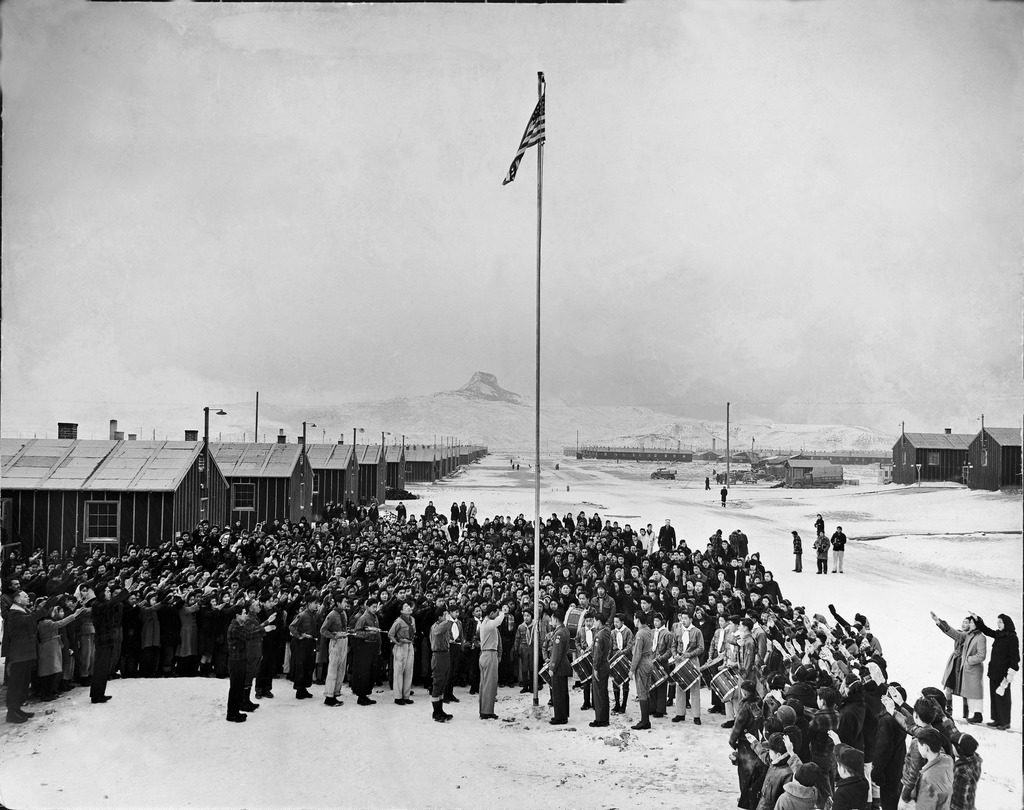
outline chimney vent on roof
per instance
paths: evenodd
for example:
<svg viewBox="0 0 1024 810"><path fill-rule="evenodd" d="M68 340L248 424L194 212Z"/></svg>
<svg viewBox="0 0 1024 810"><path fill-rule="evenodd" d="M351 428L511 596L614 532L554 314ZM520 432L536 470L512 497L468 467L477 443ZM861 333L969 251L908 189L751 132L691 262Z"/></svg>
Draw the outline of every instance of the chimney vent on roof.
<svg viewBox="0 0 1024 810"><path fill-rule="evenodd" d="M945 434L947 435L951 435L952 431L952 429L950 428L945 428Z"/></svg>
<svg viewBox="0 0 1024 810"><path fill-rule="evenodd" d="M125 436L124 432L120 431L115 431L113 438L118 441L123 441Z"/></svg>
<svg viewBox="0 0 1024 810"><path fill-rule="evenodd" d="M58 422L58 439L77 439L78 425L77 423Z"/></svg>
<svg viewBox="0 0 1024 810"><path fill-rule="evenodd" d="M277 438L277 444L287 444L287 439L283 428L279 430Z"/></svg>
<svg viewBox="0 0 1024 810"><path fill-rule="evenodd" d="M109 423L109 439L113 440L117 438L117 419L111 419Z"/></svg>
<svg viewBox="0 0 1024 810"><path fill-rule="evenodd" d="M198 429L194 430L185 430L185 441L189 441L193 442L198 441Z"/></svg>
<svg viewBox="0 0 1024 810"><path fill-rule="evenodd" d="M128 434L127 439L130 441L136 441L137 439L137 434L132 433Z"/></svg>

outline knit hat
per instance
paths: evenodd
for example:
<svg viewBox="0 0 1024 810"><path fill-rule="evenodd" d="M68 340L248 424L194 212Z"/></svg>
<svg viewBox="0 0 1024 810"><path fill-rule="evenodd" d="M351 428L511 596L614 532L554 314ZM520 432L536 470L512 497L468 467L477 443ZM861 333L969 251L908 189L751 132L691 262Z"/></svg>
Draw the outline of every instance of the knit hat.
<svg viewBox="0 0 1024 810"><path fill-rule="evenodd" d="M782 722L784 726L794 725L797 720L797 713L791 706L783 705L776 710L776 715Z"/></svg>
<svg viewBox="0 0 1024 810"><path fill-rule="evenodd" d="M751 695L757 695L757 689L756 685L753 681L749 680L744 680L740 685L740 689L746 692Z"/></svg>
<svg viewBox="0 0 1024 810"><path fill-rule="evenodd" d="M970 757L974 755L978 747L978 743L976 739L969 734L962 734L954 745L957 752L961 757Z"/></svg>
<svg viewBox="0 0 1024 810"><path fill-rule="evenodd" d="M801 765L795 772L795 780L801 785L808 787L812 787L816 785L821 775L821 771L818 765L812 762Z"/></svg>

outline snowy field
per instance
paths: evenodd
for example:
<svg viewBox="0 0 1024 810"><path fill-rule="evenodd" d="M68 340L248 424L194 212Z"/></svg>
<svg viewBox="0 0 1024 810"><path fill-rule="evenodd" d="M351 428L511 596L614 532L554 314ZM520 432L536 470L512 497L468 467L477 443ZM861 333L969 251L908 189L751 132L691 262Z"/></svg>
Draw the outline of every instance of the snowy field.
<svg viewBox="0 0 1024 810"><path fill-rule="evenodd" d="M461 702L448 707L456 719L441 726L431 721L429 699L417 688L413 706L394 706L390 690L377 689L377 706L359 708L349 694L342 709L291 699L288 682L277 681L276 700L266 700L244 725L223 722L228 683L213 678L111 681L109 704L94 707L80 688L61 699L27 725L0 727L0 804L8 808L125 807L580 808L734 808L737 782L720 716L705 714L703 727L654 719L651 732L629 732L639 713L635 702L606 729L589 729L592 712L580 713L581 692L572 693L570 727L548 727L549 711L515 689L499 689L498 722L479 721L475 698L457 688ZM692 548L702 548L713 531L743 529L788 598L826 616L829 601L845 616L866 613L884 648L891 676L913 691L937 683L953 643L930 622L930 609L955 624L971 609L994 625L997 613L1008 613L1021 628L1022 559L1020 494L970 492L964 488L879 486L870 468L846 470L860 485L820 491L773 489L758 485L732 487L727 510L702 483L711 466L680 463L678 481L650 481L654 464L583 461L553 455L543 461L541 514L586 511L638 528L670 519ZM407 503L410 513L420 515L428 497L445 514L453 501L476 502L481 516L533 514L533 474L523 456L519 472L510 469L508 453L492 455L446 482L412 489L425 499ZM971 726L985 764L976 804L986 810L1016 810L1022 806L1021 727L1017 718L1010 733ZM829 535L838 523L849 536L844 575L816 576L810 544L817 512L823 513ZM796 528L805 540L804 574L792 574L790 531ZM1013 685L1014 717L1020 718L1020 678Z"/></svg>

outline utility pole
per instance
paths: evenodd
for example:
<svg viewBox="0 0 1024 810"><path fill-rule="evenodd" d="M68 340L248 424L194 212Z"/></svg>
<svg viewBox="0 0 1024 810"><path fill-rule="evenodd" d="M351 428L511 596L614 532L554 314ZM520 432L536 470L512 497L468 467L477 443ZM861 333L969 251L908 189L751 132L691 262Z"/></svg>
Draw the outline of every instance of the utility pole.
<svg viewBox="0 0 1024 810"><path fill-rule="evenodd" d="M730 483L730 464L731 460L730 445L730 403L727 401L726 446L726 486L728 487Z"/></svg>

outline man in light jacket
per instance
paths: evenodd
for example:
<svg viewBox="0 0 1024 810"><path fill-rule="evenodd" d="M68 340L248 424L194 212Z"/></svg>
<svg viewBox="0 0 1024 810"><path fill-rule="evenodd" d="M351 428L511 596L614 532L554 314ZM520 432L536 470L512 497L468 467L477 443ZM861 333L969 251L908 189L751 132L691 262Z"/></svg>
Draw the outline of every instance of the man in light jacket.
<svg viewBox="0 0 1024 810"><path fill-rule="evenodd" d="M502 649L499 628L508 614L508 606L503 604L500 613L496 604L490 603L486 609L486 615L479 621L478 628L480 643L480 676L479 711L481 719L490 720L499 719L494 712L498 680L498 667Z"/></svg>

